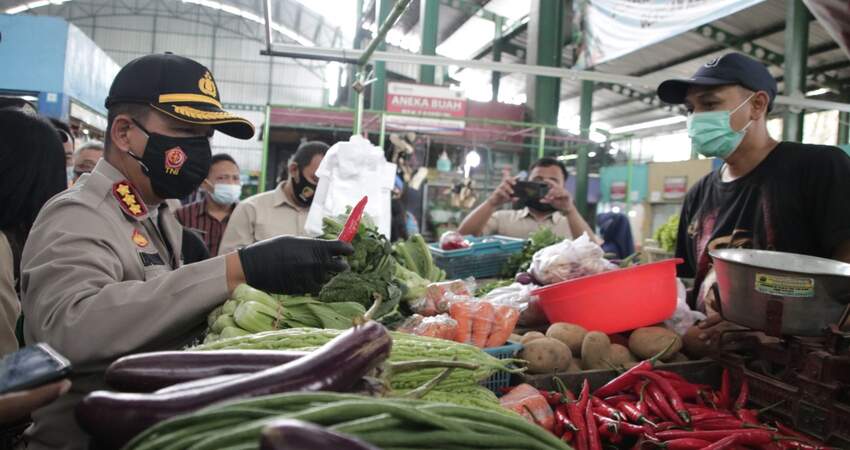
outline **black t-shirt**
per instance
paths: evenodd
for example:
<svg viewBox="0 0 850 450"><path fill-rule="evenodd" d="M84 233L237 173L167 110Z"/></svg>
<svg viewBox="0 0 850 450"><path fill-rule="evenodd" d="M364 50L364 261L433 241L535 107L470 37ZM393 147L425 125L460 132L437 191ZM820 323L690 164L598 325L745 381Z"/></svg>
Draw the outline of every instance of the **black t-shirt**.
<svg viewBox="0 0 850 450"><path fill-rule="evenodd" d="M688 192L682 209L678 232L676 255L686 261L677 268L680 277L694 277L696 291L711 268L710 250L721 248L746 248L781 251L823 257L832 257L839 244L850 238L850 157L837 147L782 142L749 174L730 182L722 182L720 169L708 174Z"/></svg>

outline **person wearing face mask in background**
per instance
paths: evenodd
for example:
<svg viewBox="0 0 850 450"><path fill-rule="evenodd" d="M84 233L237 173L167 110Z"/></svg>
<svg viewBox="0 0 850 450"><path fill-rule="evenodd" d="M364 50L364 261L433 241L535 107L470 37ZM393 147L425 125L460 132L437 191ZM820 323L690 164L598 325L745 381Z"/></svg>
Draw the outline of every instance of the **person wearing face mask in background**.
<svg viewBox="0 0 850 450"><path fill-rule="evenodd" d="M547 184L549 189L546 195L539 199L530 199L518 209L506 210L496 210L506 203L517 200L514 190L518 177L507 177L488 198L465 218L458 228L458 233L477 235L502 235L524 239L542 227L549 228L557 236L570 239L579 237L586 232L592 240L598 240L590 227L577 211L570 194L565 188L568 173L565 166L555 158L545 157L533 163L527 180Z"/></svg>
<svg viewBox="0 0 850 450"><path fill-rule="evenodd" d="M211 256L217 255L220 243L231 215L241 195L241 185L239 168L232 156L225 154L217 154L212 156L209 174L200 187L206 191L204 198L181 208L175 214L177 218L184 227L199 231Z"/></svg>
<svg viewBox="0 0 850 450"><path fill-rule="evenodd" d="M50 117L49 119L52 124L59 134L62 141L65 154L67 183L69 187L72 185L75 179L74 166L75 141L69 125L65 122L59 119Z"/></svg>
<svg viewBox="0 0 850 450"><path fill-rule="evenodd" d="M103 370L118 357L142 351L177 350L196 340L204 330L208 313L227 299L238 285L245 283L267 292L296 294L316 293L328 275L348 268L341 256L354 252L349 243L280 236L193 264L184 264L182 227L163 200L183 197L197 189L208 175L212 160L210 139L215 130L244 140L254 136L253 124L222 109L216 84L208 69L195 61L172 54L141 56L125 65L115 77L105 104L108 111L105 153L92 172L82 176L73 188L53 197L45 204L31 229L21 257L21 285L25 342L46 342L70 360L73 366L71 392L32 414L34 425L27 431L28 449L88 449L90 440L75 420L74 407L89 391L104 389Z"/></svg>
<svg viewBox="0 0 850 450"><path fill-rule="evenodd" d="M282 180L274 190L257 194L244 200L237 205L232 214L220 245L220 252L229 252L261 240L283 235L306 236L304 227L318 182L315 173L328 149L328 145L322 142L310 141L301 144L290 159L286 168L288 179Z"/></svg>
<svg viewBox="0 0 850 450"><path fill-rule="evenodd" d="M103 155L104 148L102 143L98 141L89 141L82 144L74 151L73 158L73 162L74 176L71 182L75 183L83 174L91 172L94 168L98 161Z"/></svg>
<svg viewBox="0 0 850 450"><path fill-rule="evenodd" d="M716 337L720 320L710 288L714 278L709 250L732 247L770 250L809 255L850 262L850 211L844 206L850 191L850 157L835 147L774 140L768 133L766 122L777 92L776 81L762 63L740 54L730 53L704 64L691 78L668 80L659 85L657 92L662 101L672 104L684 104L689 112L687 126L693 150L706 157L722 158L724 162L720 168L702 178L686 195L680 217L676 254L686 262L678 266L678 276L695 279L695 305L708 313L708 319L699 325L704 331L699 337L710 341Z"/></svg>

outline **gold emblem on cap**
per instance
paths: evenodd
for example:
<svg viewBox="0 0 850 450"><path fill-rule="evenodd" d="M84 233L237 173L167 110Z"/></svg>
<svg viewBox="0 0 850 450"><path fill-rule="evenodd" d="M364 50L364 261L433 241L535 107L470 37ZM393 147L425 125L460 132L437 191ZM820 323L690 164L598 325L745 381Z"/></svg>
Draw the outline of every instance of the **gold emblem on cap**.
<svg viewBox="0 0 850 450"><path fill-rule="evenodd" d="M202 78L198 81L198 86L201 92L211 97L215 97L217 93L217 89L215 84L209 71L207 71Z"/></svg>
<svg viewBox="0 0 850 450"><path fill-rule="evenodd" d="M172 105L174 112L183 116L193 119L210 121L213 120L225 120L234 118L234 116L226 111L214 112L201 110L187 106L182 106Z"/></svg>

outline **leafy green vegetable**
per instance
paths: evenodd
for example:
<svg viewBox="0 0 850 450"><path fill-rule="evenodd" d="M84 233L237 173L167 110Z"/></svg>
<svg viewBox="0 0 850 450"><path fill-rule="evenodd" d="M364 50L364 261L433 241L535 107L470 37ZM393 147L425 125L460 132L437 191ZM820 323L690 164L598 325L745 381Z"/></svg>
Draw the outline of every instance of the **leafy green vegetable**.
<svg viewBox="0 0 850 450"><path fill-rule="evenodd" d="M373 317L378 318L392 311L398 304L401 298L402 291L395 283L386 281L380 274L368 273L357 273L353 271L346 271L335 276L323 286L318 298L324 303L347 302L356 302L368 309L375 302L375 297L379 295L383 302Z"/></svg>
<svg viewBox="0 0 850 450"><path fill-rule="evenodd" d="M528 270L534 253L543 248L556 244L562 240L548 228L543 227L531 234L529 238L525 243L522 251L514 254L510 257L503 267L501 276L506 278L512 277L519 272L523 272Z"/></svg>
<svg viewBox="0 0 850 450"><path fill-rule="evenodd" d="M674 252L676 247L680 216L677 213L669 217L667 222L657 229L653 237L659 244L664 251L668 252Z"/></svg>
<svg viewBox="0 0 850 450"><path fill-rule="evenodd" d="M430 281L422 277L417 273L408 269L401 264L396 264L395 273L396 280L402 282L404 285L402 300L407 301L415 300L424 296L427 287Z"/></svg>
<svg viewBox="0 0 850 450"><path fill-rule="evenodd" d="M491 291L498 288L508 286L514 283L514 278L506 279L499 279L491 281L477 288L476 295L481 298Z"/></svg>
<svg viewBox="0 0 850 450"><path fill-rule="evenodd" d="M398 264L402 265L407 269L418 274L422 278L435 282L444 280L446 275L444 271L439 268L434 264L429 247L422 236L416 233L405 241L396 242L393 246L393 254Z"/></svg>

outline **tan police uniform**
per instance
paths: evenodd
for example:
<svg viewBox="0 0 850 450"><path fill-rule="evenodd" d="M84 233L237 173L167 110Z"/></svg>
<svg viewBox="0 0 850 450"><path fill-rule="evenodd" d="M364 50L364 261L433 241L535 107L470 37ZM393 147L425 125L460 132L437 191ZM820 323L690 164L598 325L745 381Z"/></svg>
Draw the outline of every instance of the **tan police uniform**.
<svg viewBox="0 0 850 450"><path fill-rule="evenodd" d="M296 206L283 191L286 182L281 182L276 189L258 194L248 198L238 203L230 217L219 248L219 254L226 254L245 246L263 240L283 235L306 236L304 229L309 209Z"/></svg>
<svg viewBox="0 0 850 450"><path fill-rule="evenodd" d="M87 449L89 439L74 421L73 408L86 393L103 388L103 370L116 359L129 353L182 348L203 330L205 316L228 297L224 257L219 257L186 266L181 265L181 226L164 203L149 212L138 193L115 167L102 158L91 174L84 175L74 187L54 197L42 209L29 235L22 257L22 301L25 318L25 336L28 343L47 342L73 363L72 388L68 394L33 414L34 426L29 430L30 448Z"/></svg>
<svg viewBox="0 0 850 450"><path fill-rule="evenodd" d="M567 217L559 211L554 212L549 214L540 220L537 220L531 213L527 207L516 210L502 210L494 212L484 227L482 234L487 235L501 235L523 239L527 239L529 235L537 231L541 228L549 228L557 236L561 238L572 239L573 235Z"/></svg>

